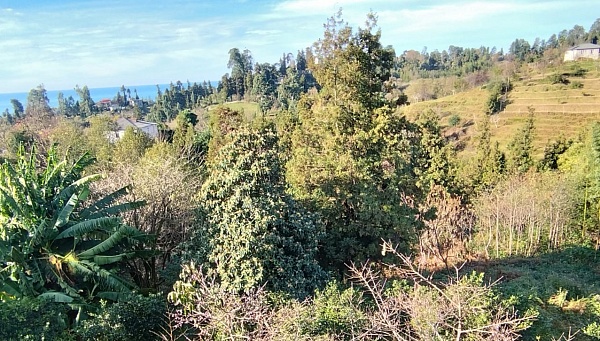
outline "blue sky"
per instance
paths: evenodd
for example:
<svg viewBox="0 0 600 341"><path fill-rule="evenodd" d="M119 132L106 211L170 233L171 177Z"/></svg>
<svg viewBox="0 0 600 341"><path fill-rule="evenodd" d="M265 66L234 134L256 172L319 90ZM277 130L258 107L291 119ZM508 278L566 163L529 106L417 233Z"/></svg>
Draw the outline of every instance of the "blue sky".
<svg viewBox="0 0 600 341"><path fill-rule="evenodd" d="M63 0L0 0L0 93L26 91L42 83L50 90L71 89L77 84L92 87L127 86L185 81L218 80L227 71L228 51L234 47L251 50L255 61L275 63L284 52L295 52L310 45L322 35L323 23L342 6L345 21L356 27L362 25L370 9L378 14L383 44L393 46L398 54L410 49L421 51L425 45L429 51L447 49L449 45L468 47L488 46L507 49L515 38L523 38L532 42L537 36L545 40L552 34L579 24L587 30L599 15L597 0L528 1L524 0L485 1L463 0L420 1L416 0L287 0L283 1L223 0L216 1L148 0L99 0L85 1Z"/></svg>

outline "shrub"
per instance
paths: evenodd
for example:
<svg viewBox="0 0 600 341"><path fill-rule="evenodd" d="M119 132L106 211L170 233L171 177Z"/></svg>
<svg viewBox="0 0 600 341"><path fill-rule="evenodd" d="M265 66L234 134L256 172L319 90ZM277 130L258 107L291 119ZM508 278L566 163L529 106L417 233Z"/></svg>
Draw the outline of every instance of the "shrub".
<svg viewBox="0 0 600 341"><path fill-rule="evenodd" d="M573 81L572 83L571 81L570 87L573 89L578 89L583 88L583 83L582 83L579 81Z"/></svg>
<svg viewBox="0 0 600 341"><path fill-rule="evenodd" d="M173 291L168 294L169 301L174 305L175 309L171 316L174 322L173 328L177 334L188 334L192 339L211 340L219 340L234 336L252 340L259 339L263 340L272 339L274 335L281 335L295 327L288 325L281 329L278 327L288 324L289 320L283 318L269 302L268 294L263 286L252 288L242 293L228 288L218 282L214 275L206 275L201 268L197 268L192 264L183 264L180 280L174 284ZM290 316L296 315L293 310L285 312Z"/></svg>
<svg viewBox="0 0 600 341"><path fill-rule="evenodd" d="M461 121L461 119L459 115L458 114L454 114L451 116L450 117L448 122L451 127L455 127L459 125Z"/></svg>
<svg viewBox="0 0 600 341"><path fill-rule="evenodd" d="M397 252L394 246L386 242L383 247L383 253L390 253L399 258L401 262L393 268L394 274L414 284L399 290L387 290L387 280L380 270L368 264L361 267L351 266L352 279L364 288L365 296L371 298L374 303L369 311L364 313L368 318L363 334L375 339L419 340L516 340L520 338L518 333L530 326L535 314L530 311L521 316L514 308L512 299L504 299L497 294L492 284L485 284L482 273L473 272L469 275L455 275L444 281L435 280L430 276L424 275L411 259Z"/></svg>
<svg viewBox="0 0 600 341"><path fill-rule="evenodd" d="M68 332L68 320L67 313L69 309L67 305L37 299L26 298L18 300L9 300L1 302L0 317L0 340L70 340L72 339Z"/></svg>
<svg viewBox="0 0 600 341"><path fill-rule="evenodd" d="M162 332L165 325L166 305L166 299L158 295L151 295L146 297L141 295L132 295L126 300L111 304L102 303L98 310L94 313L90 314L90 318L86 320L75 330L76 334L84 340L113 341L121 340L125 341L134 340L149 340L156 339L158 333Z"/></svg>
<svg viewBox="0 0 600 341"><path fill-rule="evenodd" d="M338 282L334 281L329 283L324 290L316 292L312 305L306 312L302 319L303 333L314 336L319 335L336 336L336 339L351 339L353 331L361 330L366 321L366 317L363 312L359 309L363 302L362 293L354 288L343 289Z"/></svg>
<svg viewBox="0 0 600 341"><path fill-rule="evenodd" d="M551 84L569 84L569 82L566 76L562 74L553 74L549 76L548 75L548 80L549 80Z"/></svg>
<svg viewBox="0 0 600 341"><path fill-rule="evenodd" d="M506 81L502 80L496 80L487 84L487 88L490 93L486 103L487 113L491 115L500 111L509 103L507 97L508 93L512 88L511 84Z"/></svg>
<svg viewBox="0 0 600 341"><path fill-rule="evenodd" d="M576 64L573 64L570 68L569 72L567 73L571 76L580 77L584 76L587 71L580 66Z"/></svg>

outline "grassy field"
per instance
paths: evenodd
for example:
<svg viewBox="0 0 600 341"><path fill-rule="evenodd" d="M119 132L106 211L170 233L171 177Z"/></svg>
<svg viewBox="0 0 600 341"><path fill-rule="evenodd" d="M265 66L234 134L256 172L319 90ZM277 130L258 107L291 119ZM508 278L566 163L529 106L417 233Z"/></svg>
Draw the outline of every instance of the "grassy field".
<svg viewBox="0 0 600 341"><path fill-rule="evenodd" d="M508 97L509 103L503 111L491 118L492 140L499 142L502 149L506 149L507 145L519 128L523 126L530 106L534 111L536 134L534 145L534 153L539 157L542 153L545 145L563 135L568 138L576 138L581 131L592 123L600 120L600 62L586 61L585 62L567 63L546 71L542 74L530 74L513 83L513 88ZM471 152L470 138L476 133L477 124L485 117L485 102L489 94L485 89L479 88L430 101L414 103L402 109L407 116L414 117L421 111L432 110L438 114L445 129L446 135L455 135L466 144L465 153ZM555 73L568 74L579 69L583 70L583 75L567 75L568 84L551 84L548 77ZM461 119L459 127L448 127L448 118L456 113Z"/></svg>
<svg viewBox="0 0 600 341"><path fill-rule="evenodd" d="M254 102L237 101L235 102L229 102L219 105L222 105L236 111L243 113L247 121L251 121L260 113L258 103ZM218 107L218 105L212 105L204 109L200 109L195 112L198 116L199 122L195 129L201 130L207 127L208 121L208 113Z"/></svg>
<svg viewBox="0 0 600 341"><path fill-rule="evenodd" d="M512 297L517 309L522 313L528 310L535 310L538 315L532 326L523 333L523 340L567 340L560 335L568 335L571 329L572 333L598 320L600 316L600 252L588 247L572 246L555 252L529 258L509 258L497 261L472 263L465 264L462 270L465 274L471 271L484 272L488 282L497 281L497 290L507 297ZM580 330L573 340L592 340L597 339L586 335Z"/></svg>
<svg viewBox="0 0 600 341"><path fill-rule="evenodd" d="M222 104L225 106L233 110L239 111L244 113L247 118L252 118L259 114L259 108L258 103L254 102L237 101L235 102L229 102ZM217 107L215 106L210 106L208 109L209 111Z"/></svg>

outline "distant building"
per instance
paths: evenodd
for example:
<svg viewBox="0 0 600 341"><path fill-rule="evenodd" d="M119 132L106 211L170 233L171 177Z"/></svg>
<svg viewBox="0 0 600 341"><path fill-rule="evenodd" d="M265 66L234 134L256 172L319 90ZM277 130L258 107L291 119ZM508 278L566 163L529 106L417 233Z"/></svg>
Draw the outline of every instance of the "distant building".
<svg viewBox="0 0 600 341"><path fill-rule="evenodd" d="M96 106L101 110L110 110L112 105L112 101L109 99L106 98L96 102Z"/></svg>
<svg viewBox="0 0 600 341"><path fill-rule="evenodd" d="M117 120L117 130L114 134L112 139L117 140L122 138L127 128L131 127L139 130L143 132L153 139L158 137L158 125L153 122L149 122L138 120L133 120L122 117Z"/></svg>
<svg viewBox="0 0 600 341"><path fill-rule="evenodd" d="M589 59L600 59L600 45L589 43L584 43L586 44L581 44L573 47L565 52L564 61L573 61L584 58Z"/></svg>

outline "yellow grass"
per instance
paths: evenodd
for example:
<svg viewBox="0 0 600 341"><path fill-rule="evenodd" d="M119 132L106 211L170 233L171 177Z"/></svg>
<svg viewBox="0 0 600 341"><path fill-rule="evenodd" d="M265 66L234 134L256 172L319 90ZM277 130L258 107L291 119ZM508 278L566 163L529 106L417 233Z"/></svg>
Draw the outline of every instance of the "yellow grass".
<svg viewBox="0 0 600 341"><path fill-rule="evenodd" d="M492 141L498 141L504 151L514 135L523 125L527 116L529 107L534 109L536 135L534 142L534 154L541 156L545 145L563 135L567 138L576 138L584 128L595 122L600 120L600 64L591 62L565 64L546 72L544 77L540 74L528 75L528 79L515 82L509 96L509 103L505 109L491 120ZM459 139L466 144L465 153L472 152L471 138L476 132L477 126L485 116L485 102L489 96L486 89L473 89L465 92L430 101L415 103L401 109L409 118L414 118L420 112L432 110L438 114L447 135L458 132ZM571 84L550 84L547 77L555 72L567 72L578 66L587 71L582 77L567 76ZM461 127L454 128L448 127L448 118L454 114L461 116ZM576 88L572 85L578 82L582 84L582 88Z"/></svg>

